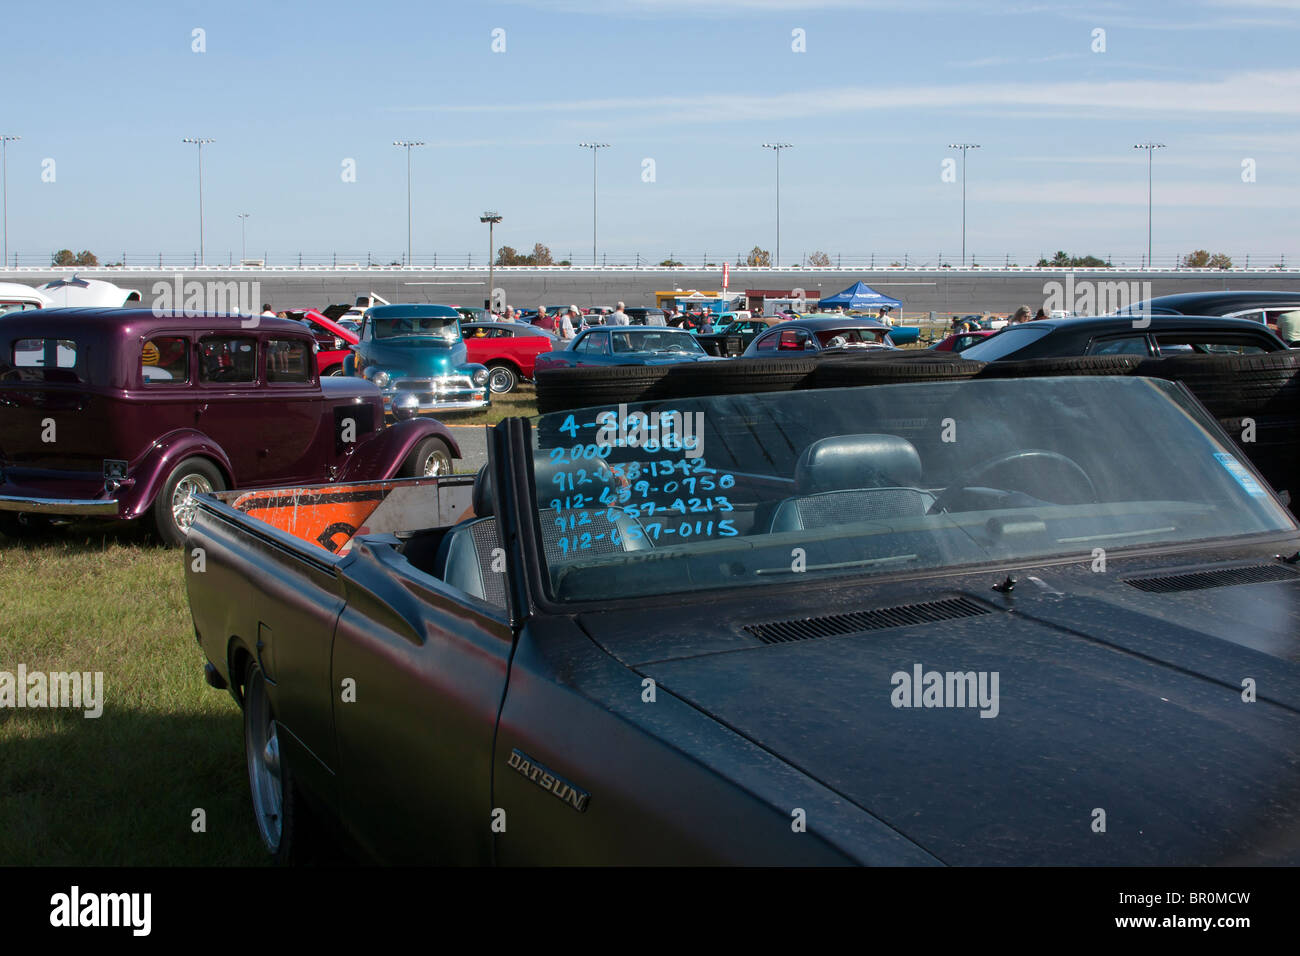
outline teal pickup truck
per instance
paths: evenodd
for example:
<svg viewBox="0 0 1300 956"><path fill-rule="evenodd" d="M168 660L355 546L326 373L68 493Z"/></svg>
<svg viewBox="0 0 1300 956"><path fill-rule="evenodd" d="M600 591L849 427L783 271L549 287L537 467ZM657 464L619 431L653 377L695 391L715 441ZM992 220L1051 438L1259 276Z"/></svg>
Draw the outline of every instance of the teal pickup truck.
<svg viewBox="0 0 1300 956"><path fill-rule="evenodd" d="M468 352L460 330L460 312L448 305L373 305L363 315L358 341L352 348L353 354L344 362L344 374L359 376L375 384L382 393L386 413L402 419L418 413L481 409L490 405L489 372L485 366L468 361Z"/></svg>

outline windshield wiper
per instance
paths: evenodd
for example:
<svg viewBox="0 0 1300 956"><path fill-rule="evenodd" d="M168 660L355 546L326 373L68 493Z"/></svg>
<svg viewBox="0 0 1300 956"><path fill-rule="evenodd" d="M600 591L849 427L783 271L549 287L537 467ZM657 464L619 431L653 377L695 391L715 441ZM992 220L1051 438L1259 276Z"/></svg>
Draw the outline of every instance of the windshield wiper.
<svg viewBox="0 0 1300 956"><path fill-rule="evenodd" d="M788 567L770 568L762 568L754 570L756 575L806 573L806 571L833 570L877 566L896 563L909 563L920 559L917 554L907 554L879 558L811 565L807 565L803 572L797 572Z"/></svg>

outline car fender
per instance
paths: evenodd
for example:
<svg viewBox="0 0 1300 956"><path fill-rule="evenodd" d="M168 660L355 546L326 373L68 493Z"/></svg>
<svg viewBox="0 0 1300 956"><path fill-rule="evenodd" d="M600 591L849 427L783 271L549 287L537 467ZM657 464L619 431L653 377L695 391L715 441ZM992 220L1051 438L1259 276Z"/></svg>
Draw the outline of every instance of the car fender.
<svg viewBox="0 0 1300 956"><path fill-rule="evenodd" d="M362 440L348 458L337 477L336 481L385 480L393 477L416 445L426 437L435 436L446 442L453 458L461 458L459 446L447 426L436 420L425 418L416 418L395 423Z"/></svg>
<svg viewBox="0 0 1300 956"><path fill-rule="evenodd" d="M229 488L235 486L236 478L231 462L223 449L207 435L195 429L186 428L171 432L156 440L140 460L131 467L129 474L134 482L119 499L122 503L120 514L125 518L136 518L149 509L173 467L185 458L199 456L211 460L221 472Z"/></svg>

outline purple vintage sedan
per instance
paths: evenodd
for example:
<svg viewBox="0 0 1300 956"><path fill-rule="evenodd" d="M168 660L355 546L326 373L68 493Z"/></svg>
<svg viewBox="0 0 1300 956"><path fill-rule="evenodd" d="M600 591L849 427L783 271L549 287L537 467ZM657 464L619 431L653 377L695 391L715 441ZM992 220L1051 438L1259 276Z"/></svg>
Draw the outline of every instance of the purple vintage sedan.
<svg viewBox="0 0 1300 956"><path fill-rule="evenodd" d="M227 489L450 474L460 449L443 424L427 419L400 421L386 428L381 392L368 381L317 375L312 334L298 322L272 318L166 313L129 309L53 309L0 316L0 533L22 536L60 516L149 519L164 542L182 544L194 513L194 494Z"/></svg>

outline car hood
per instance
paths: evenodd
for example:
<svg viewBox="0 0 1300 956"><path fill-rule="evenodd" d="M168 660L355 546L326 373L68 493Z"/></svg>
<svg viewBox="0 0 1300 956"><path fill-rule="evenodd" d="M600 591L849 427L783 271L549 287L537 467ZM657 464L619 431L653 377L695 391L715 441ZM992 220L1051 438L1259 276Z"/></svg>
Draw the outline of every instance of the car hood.
<svg viewBox="0 0 1300 956"><path fill-rule="evenodd" d="M981 587L924 594L922 601L963 599L982 611L955 619L765 644L744 628L780 620L818 618L915 602L848 591L800 602L722 602L693 618L675 614L672 628L647 630L644 613L586 615L579 620L598 644L658 684L884 821L947 864L962 865L1076 864L1091 865L1270 864L1300 860L1300 578L1164 594L1147 594L1117 579L1099 588L1058 569L1004 597ZM909 688L919 669L923 688L927 672L985 672L986 706L926 706L921 690ZM1258 700L1243 701L1243 681L1252 680Z"/></svg>
<svg viewBox="0 0 1300 956"><path fill-rule="evenodd" d="M367 365L398 370L408 375L439 374L451 371L467 363L468 349L462 340L453 345L428 337L413 336L388 338L378 342L372 340L364 343L357 348L365 356Z"/></svg>

